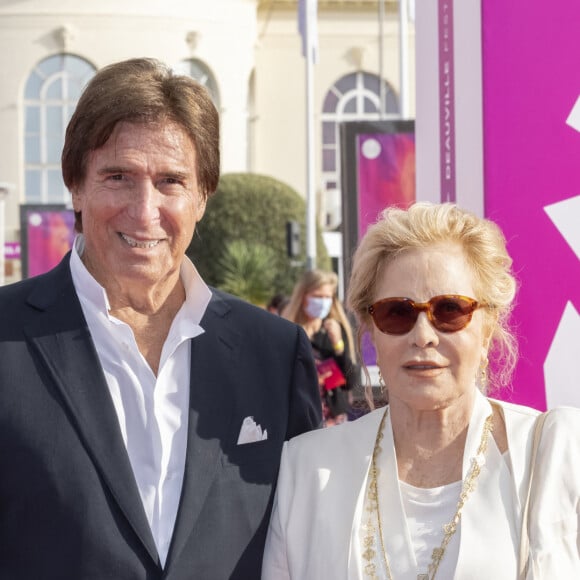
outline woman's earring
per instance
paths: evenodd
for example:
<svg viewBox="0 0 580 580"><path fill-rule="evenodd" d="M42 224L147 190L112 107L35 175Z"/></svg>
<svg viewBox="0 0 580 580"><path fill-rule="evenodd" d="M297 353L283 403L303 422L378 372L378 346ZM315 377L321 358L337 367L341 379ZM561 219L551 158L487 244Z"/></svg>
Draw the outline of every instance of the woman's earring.
<svg viewBox="0 0 580 580"><path fill-rule="evenodd" d="M485 389L487 386L488 377L487 376L487 368L489 364L489 362L487 358L481 363L479 370L479 382L482 389Z"/></svg>
<svg viewBox="0 0 580 580"><path fill-rule="evenodd" d="M378 372L379 380L379 385L383 396L386 397L388 392L388 389L381 372L380 367Z"/></svg>
<svg viewBox="0 0 580 580"><path fill-rule="evenodd" d="M381 393L384 403L388 404L388 389L386 384L382 376L382 374L379 367L379 369L378 374Z"/></svg>
<svg viewBox="0 0 580 580"><path fill-rule="evenodd" d="M380 368L379 367L378 373L379 381L379 385L381 388L381 390L384 390L386 387Z"/></svg>

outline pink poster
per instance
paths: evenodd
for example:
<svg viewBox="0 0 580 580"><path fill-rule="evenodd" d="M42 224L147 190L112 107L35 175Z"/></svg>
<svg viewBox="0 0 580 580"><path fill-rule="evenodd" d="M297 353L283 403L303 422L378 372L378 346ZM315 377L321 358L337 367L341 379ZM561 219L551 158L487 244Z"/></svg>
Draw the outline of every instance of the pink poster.
<svg viewBox="0 0 580 580"><path fill-rule="evenodd" d="M40 206L22 205L21 210L21 221L24 233L23 246L23 272L25 277L31 277L46 272L58 264L62 258L70 249L74 240L75 233L74 228L74 216L73 211L49 206Z"/></svg>
<svg viewBox="0 0 580 580"><path fill-rule="evenodd" d="M485 215L499 224L505 233L520 284L514 318L521 351L512 391L503 392L502 398L542 409L559 404L580 405L580 316L580 161L580 103L574 108L580 94L580 2L576 0L561 0L547 4L536 0L482 0L482 30Z"/></svg>
<svg viewBox="0 0 580 580"><path fill-rule="evenodd" d="M406 208L415 201L415 144L414 133L410 131L378 134L359 134L357 147L359 210L359 240L366 231L368 225L376 222L380 213L388 206L393 205Z"/></svg>
<svg viewBox="0 0 580 580"><path fill-rule="evenodd" d="M415 136L412 130L387 133L360 133L357 138L357 165L359 210L358 215L358 236L360 240L369 226L377 221L379 215L385 208L392 205L406 208L415 201ZM368 367L376 364L376 354L369 335L364 334L361 346L361 352L364 362Z"/></svg>

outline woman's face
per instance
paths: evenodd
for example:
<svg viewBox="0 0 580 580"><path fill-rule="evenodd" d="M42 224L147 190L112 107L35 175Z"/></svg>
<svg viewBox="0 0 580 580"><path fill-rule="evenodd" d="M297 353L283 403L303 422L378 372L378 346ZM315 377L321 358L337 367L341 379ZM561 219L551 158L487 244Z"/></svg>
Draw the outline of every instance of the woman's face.
<svg viewBox="0 0 580 580"><path fill-rule="evenodd" d="M335 287L331 284L324 284L309 292L304 295L302 307L304 312L309 319L326 318L332 306Z"/></svg>
<svg viewBox="0 0 580 580"><path fill-rule="evenodd" d="M417 411L435 410L457 403L466 393L465 402L471 398L480 365L487 357L489 338L485 330L483 308L474 312L471 322L463 329L453 333L447 333L436 330L429 321L425 312L421 312L414 327L405 335L390 335L381 333L373 323L372 337L377 353L380 369L387 388L390 403L397 399ZM385 267L377 283L373 302L390 297L407 297L416 302L426 302L435 296L446 294L457 294L475 298L473 275L460 246L454 243L445 243L426 248L407 251Z"/></svg>

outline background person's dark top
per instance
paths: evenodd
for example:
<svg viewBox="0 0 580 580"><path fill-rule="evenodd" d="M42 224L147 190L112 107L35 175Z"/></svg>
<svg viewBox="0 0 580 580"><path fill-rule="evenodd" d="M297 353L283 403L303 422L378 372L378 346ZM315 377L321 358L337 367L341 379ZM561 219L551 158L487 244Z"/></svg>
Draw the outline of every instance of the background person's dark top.
<svg viewBox="0 0 580 580"><path fill-rule="evenodd" d="M335 416L340 413L348 413L350 407L347 392L359 385L359 368L352 359L350 355L350 345L345 331L341 324L341 333L344 344L344 351L340 354L336 354L335 350L324 326L317 332L313 334L310 341L312 346L314 357L323 360L330 358L334 359L345 377L346 381L342 395L334 394L337 398L334 408L331 408L331 416ZM324 396L323 389L320 396Z"/></svg>

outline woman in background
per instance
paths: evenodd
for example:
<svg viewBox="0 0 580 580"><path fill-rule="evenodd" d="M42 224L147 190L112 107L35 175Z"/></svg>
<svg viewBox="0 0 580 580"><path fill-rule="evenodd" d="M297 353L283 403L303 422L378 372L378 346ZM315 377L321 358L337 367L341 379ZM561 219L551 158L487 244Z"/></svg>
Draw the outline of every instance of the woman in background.
<svg viewBox="0 0 580 580"><path fill-rule="evenodd" d="M350 393L358 380L358 367L354 364L355 359L352 329L344 310L337 296L338 276L333 272L314 269L305 272L296 284L288 304L282 312L282 316L302 326L309 337L319 372L323 418L326 426L342 423L348 419Z"/></svg>

